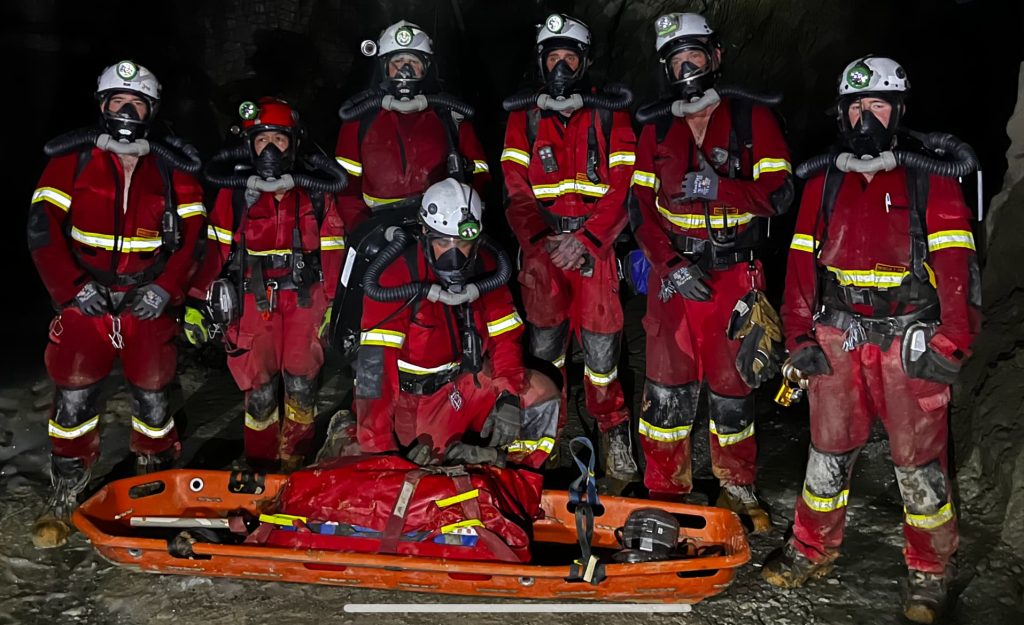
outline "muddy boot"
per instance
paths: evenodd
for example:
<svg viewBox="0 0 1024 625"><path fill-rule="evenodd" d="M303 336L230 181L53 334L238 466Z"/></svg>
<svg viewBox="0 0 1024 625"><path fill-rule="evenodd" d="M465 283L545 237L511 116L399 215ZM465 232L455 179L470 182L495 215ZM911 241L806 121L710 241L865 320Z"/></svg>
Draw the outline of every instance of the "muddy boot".
<svg viewBox="0 0 1024 625"><path fill-rule="evenodd" d="M833 570L835 557L826 558L817 562L812 561L794 547L791 543L787 542L784 546L774 551L766 558L762 571L762 578L771 585L783 588L796 588L805 584L809 579L823 577Z"/></svg>
<svg viewBox="0 0 1024 625"><path fill-rule="evenodd" d="M771 529L771 523L769 515L763 508L757 498L752 485L723 484L716 503L717 507L728 509L743 517L749 518L753 527L752 533L761 533Z"/></svg>
<svg viewBox="0 0 1024 625"><path fill-rule="evenodd" d="M629 427L629 422L625 421L605 432L608 440L605 466L606 474L610 477L625 482L632 482L639 479L639 470L633 457Z"/></svg>
<svg viewBox="0 0 1024 625"><path fill-rule="evenodd" d="M141 453L136 456L136 463L135 470L137 477L170 469L173 465L179 454L179 446L175 445L162 452L155 454L149 454Z"/></svg>
<svg viewBox="0 0 1024 625"><path fill-rule="evenodd" d="M906 601L904 605L904 616L910 621L915 623L930 624L936 622L944 612L947 606L948 594L947 583L950 576L920 571L911 569L908 578L908 592Z"/></svg>
<svg viewBox="0 0 1024 625"><path fill-rule="evenodd" d="M36 548L43 549L56 548L65 545L72 531L71 514L78 505L78 497L88 484L90 473L85 467L84 460L75 458L52 456L51 461L51 474L52 494L43 512L35 521L32 531L32 540Z"/></svg>

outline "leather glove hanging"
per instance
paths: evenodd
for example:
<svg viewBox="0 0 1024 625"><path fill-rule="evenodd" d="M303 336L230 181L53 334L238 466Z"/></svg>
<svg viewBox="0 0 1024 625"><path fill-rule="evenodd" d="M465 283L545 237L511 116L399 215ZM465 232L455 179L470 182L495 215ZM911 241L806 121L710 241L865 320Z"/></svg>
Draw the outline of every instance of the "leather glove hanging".
<svg viewBox="0 0 1024 625"><path fill-rule="evenodd" d="M738 372L749 387L756 388L779 373L784 354L782 339L781 321L777 313L768 301L764 293L758 290L751 290L734 307L727 330L727 336L732 340L742 340L735 363Z"/></svg>

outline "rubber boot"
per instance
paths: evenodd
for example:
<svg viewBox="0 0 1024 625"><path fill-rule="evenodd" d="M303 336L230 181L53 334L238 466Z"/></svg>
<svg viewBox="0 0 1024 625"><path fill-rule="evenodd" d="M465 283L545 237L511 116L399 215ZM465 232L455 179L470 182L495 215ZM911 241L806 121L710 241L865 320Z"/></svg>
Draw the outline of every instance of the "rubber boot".
<svg viewBox="0 0 1024 625"><path fill-rule="evenodd" d="M32 540L36 548L43 549L56 548L65 545L72 531L71 514L78 505L78 497L88 484L90 473L82 459L69 457L51 456L51 477L52 493L43 512L35 521L32 531Z"/></svg>
<svg viewBox="0 0 1024 625"><path fill-rule="evenodd" d="M915 623L930 624L935 623L946 610L948 598L948 580L953 576L926 572L909 569L907 598L904 607L904 616L910 621Z"/></svg>
<svg viewBox="0 0 1024 625"><path fill-rule="evenodd" d="M631 482L639 479L639 471L633 455L629 429L630 425L628 420L613 427L605 433L608 441L605 467L607 476L625 482Z"/></svg>
<svg viewBox="0 0 1024 625"><path fill-rule="evenodd" d="M154 473L172 468L180 453L180 443L175 443L172 447L156 454L138 454L136 457L136 475L139 476Z"/></svg>
<svg viewBox="0 0 1024 625"><path fill-rule="evenodd" d="M762 571L762 578L771 585L783 588L795 588L803 586L809 579L823 577L833 570L836 556L832 556L816 562L808 558L788 541L784 546L770 553L766 559Z"/></svg>
<svg viewBox="0 0 1024 625"><path fill-rule="evenodd" d="M749 518L753 527L752 533L762 533L771 529L771 521L768 514L761 505L754 491L753 485L723 484L716 503L717 507L728 509L743 517Z"/></svg>

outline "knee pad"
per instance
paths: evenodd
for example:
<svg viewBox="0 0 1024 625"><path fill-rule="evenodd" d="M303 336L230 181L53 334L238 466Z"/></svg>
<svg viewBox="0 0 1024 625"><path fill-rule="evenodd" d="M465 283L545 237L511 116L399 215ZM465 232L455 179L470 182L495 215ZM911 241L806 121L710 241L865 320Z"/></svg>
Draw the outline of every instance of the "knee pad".
<svg viewBox="0 0 1024 625"><path fill-rule="evenodd" d="M568 334L568 320L556 326L550 327L540 327L530 324L529 341L530 353L537 358L553 363L558 367L563 366Z"/></svg>
<svg viewBox="0 0 1024 625"><path fill-rule="evenodd" d="M818 512L830 512L846 506L849 493L848 486L852 470L860 448L844 453L836 454L819 451L812 446L810 450L803 489L803 499L810 508Z"/></svg>
<svg viewBox="0 0 1024 625"><path fill-rule="evenodd" d="M953 518L953 510L947 494L948 488L947 479L938 459L925 465L917 467L895 467L898 483L905 506L905 519L907 524L922 529L934 529Z"/></svg>
<svg viewBox="0 0 1024 625"><path fill-rule="evenodd" d="M584 352L584 360L588 373L602 374L606 377L617 369L619 358L621 341L619 333L603 334L593 333L586 330L581 330L581 341Z"/></svg>
<svg viewBox="0 0 1024 625"><path fill-rule="evenodd" d="M307 409L311 408L315 405L317 392L317 377L308 378L301 376L294 376L285 372L283 377L286 397L289 401L300 407Z"/></svg>
<svg viewBox="0 0 1024 625"><path fill-rule="evenodd" d="M248 392L246 398L246 411L247 415L258 421L263 421L269 419L271 415L275 414L278 407L277 389L278 385L278 378L275 376L269 383L255 387Z"/></svg>
<svg viewBox="0 0 1024 625"><path fill-rule="evenodd" d="M638 432L643 436L657 442L673 442L685 440L689 435L696 413L700 389L700 384L696 382L675 386L666 386L658 384L648 379L645 384L641 405L641 412Z"/></svg>
<svg viewBox="0 0 1024 625"><path fill-rule="evenodd" d="M544 400L523 408L522 426L520 439L524 441L536 441L540 444L545 438L549 440L549 444L553 446L553 440L556 435L559 420L560 398L556 397L551 399ZM545 451L551 452L551 448Z"/></svg>
<svg viewBox="0 0 1024 625"><path fill-rule="evenodd" d="M167 435L174 425L169 409L168 393L166 388L155 391L150 391L129 385L131 397L132 417L132 426L134 430L151 438L159 438Z"/></svg>
<svg viewBox="0 0 1024 625"><path fill-rule="evenodd" d="M56 387L55 392L52 422L61 428L66 429L78 428L95 418L98 425L98 403L102 382L78 389ZM94 425L88 429L93 429Z"/></svg>
<svg viewBox="0 0 1024 625"><path fill-rule="evenodd" d="M709 391L709 428L716 437L721 447L731 445L753 436L754 432L754 398L753 394L742 397L725 397Z"/></svg>

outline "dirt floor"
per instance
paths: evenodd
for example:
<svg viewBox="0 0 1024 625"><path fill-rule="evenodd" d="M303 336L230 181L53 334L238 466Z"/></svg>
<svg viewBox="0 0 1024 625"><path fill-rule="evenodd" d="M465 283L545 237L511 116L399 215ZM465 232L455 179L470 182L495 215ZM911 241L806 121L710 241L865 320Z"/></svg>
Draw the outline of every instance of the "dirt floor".
<svg viewBox="0 0 1024 625"><path fill-rule="evenodd" d="M0 389L0 573L0 624L47 625L54 623L141 625L299 623L329 620L333 623L378 622L379 616L345 614L346 603L419 603L475 600L418 594L135 573L113 566L98 556L78 533L66 548L48 552L34 550L27 532L44 502L48 487L45 469L48 447L44 429L52 389L44 377L35 382ZM796 591L779 591L760 581L759 565L767 553L782 542L792 519L792 507L801 486L807 446L806 409L777 410L770 400L771 387L763 396L758 431L760 450L760 493L771 508L775 528L767 535L752 537L753 558L725 593L694 606L690 614L654 615L505 614L458 617L468 622L532 624L608 622L681 623L727 625L743 623L776 624L828 623L833 624L898 623L903 582L901 505L883 430L878 429L861 456L853 482L844 554L834 575ZM241 455L240 396L225 369L205 367L193 356L183 359L178 398L186 466L224 469ZM1020 592L1021 569L1012 560L989 555L992 539L984 517L962 509L963 534L957 592L971 586L948 623L1021 623L1012 591ZM111 478L129 474L127 397L114 388L101 421L104 427L104 456L94 475L93 488ZM643 340L636 323L629 329L623 378L628 388L641 385ZM346 401L350 384L339 373L327 373L321 398L321 414L328 414ZM438 622L437 614L387 616L389 622L414 624ZM629 318L638 319L637 301L631 301ZM552 480L555 487L565 473L559 471ZM698 482L713 491L712 481Z"/></svg>

